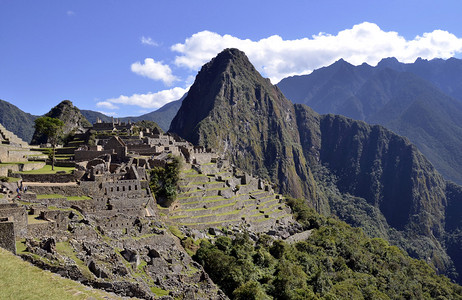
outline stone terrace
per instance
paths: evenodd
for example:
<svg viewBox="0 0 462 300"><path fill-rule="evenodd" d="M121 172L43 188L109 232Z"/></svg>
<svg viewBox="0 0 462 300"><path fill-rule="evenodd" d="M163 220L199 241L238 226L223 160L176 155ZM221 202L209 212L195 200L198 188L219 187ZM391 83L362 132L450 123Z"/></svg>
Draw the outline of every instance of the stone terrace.
<svg viewBox="0 0 462 300"><path fill-rule="evenodd" d="M261 180L243 173L241 174L234 168L227 166L220 168L215 162L199 166L194 164L190 169L181 172L180 191L175 202L168 208L159 207L160 213L166 215L167 223L179 226L183 225L198 229L203 229L211 227L236 225L251 228L256 231L265 232L274 229L280 225L293 222L292 216L281 195L275 194L270 185Z"/></svg>

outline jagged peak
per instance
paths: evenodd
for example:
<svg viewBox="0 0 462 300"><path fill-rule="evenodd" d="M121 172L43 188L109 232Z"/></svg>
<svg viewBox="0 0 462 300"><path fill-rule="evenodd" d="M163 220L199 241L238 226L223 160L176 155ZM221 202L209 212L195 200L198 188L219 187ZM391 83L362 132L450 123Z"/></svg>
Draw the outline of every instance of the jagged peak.
<svg viewBox="0 0 462 300"><path fill-rule="evenodd" d="M234 48L227 48L222 51L208 63L204 65L199 73L198 78L201 74L200 73L208 73L215 74L225 72L230 70L232 65L234 70L241 69L245 69L251 72L258 73L244 52L238 49Z"/></svg>
<svg viewBox="0 0 462 300"><path fill-rule="evenodd" d="M339 59L334 63L333 64L333 65L346 66L354 66L342 58L341 58Z"/></svg>
<svg viewBox="0 0 462 300"><path fill-rule="evenodd" d="M429 61L426 59L424 59L420 57L419 57L415 60L414 64L420 63L424 63Z"/></svg>
<svg viewBox="0 0 462 300"><path fill-rule="evenodd" d="M385 65L392 64L400 63L396 57L386 57L388 58L383 58L377 65L377 66L381 65Z"/></svg>
<svg viewBox="0 0 462 300"><path fill-rule="evenodd" d="M247 86L253 88L258 85L264 91L276 90L269 80L264 79L251 63L244 52L234 48L225 49L209 62L202 67L183 102L181 107L175 117L171 122L170 131L174 132L194 143L199 141L192 136L195 127L216 107L222 105L232 105L238 102L243 103L245 97L241 97L236 91L243 86ZM276 94L283 95L277 89ZM248 101L253 100L249 98Z"/></svg>

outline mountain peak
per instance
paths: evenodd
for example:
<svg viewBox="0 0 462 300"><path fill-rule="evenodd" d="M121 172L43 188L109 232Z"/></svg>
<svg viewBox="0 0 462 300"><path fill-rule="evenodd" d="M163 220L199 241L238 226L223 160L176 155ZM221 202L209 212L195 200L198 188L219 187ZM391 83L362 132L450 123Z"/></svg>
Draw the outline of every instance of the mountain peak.
<svg viewBox="0 0 462 300"><path fill-rule="evenodd" d="M58 118L64 122L64 126L63 131L64 135L68 134L71 132L76 132L83 131L83 127L91 125L88 120L84 117L78 108L74 106L70 100L64 100L51 109L45 116L53 118ZM31 144L40 144L48 142L48 138L44 135L36 131L35 131L32 139Z"/></svg>
<svg viewBox="0 0 462 300"><path fill-rule="evenodd" d="M259 175L267 179L278 180L280 191L299 197L314 189L306 167L295 165L293 161L289 161L282 158L287 152L298 161L304 161L303 155L300 151L292 149L292 145L299 145L299 138L293 104L283 96L279 89L272 85L270 81L263 78L249 61L244 53L236 49L225 49L207 64L203 66L176 116L171 123L170 131L191 142L209 148L214 148L222 155L247 172Z"/></svg>
<svg viewBox="0 0 462 300"><path fill-rule="evenodd" d="M247 58L247 57L244 52L236 48L226 48L216 56L216 59L232 59Z"/></svg>
<svg viewBox="0 0 462 300"><path fill-rule="evenodd" d="M340 58L340 59L336 61L333 65L346 66L352 66L351 64L342 58Z"/></svg>
<svg viewBox="0 0 462 300"><path fill-rule="evenodd" d="M182 104L180 109L171 124L170 131L174 132L193 143L199 143L197 132L195 128L202 120L208 116L215 107L222 106L222 107L244 101L249 100L236 91L243 86L248 84L255 85L255 81L264 86L267 83L250 62L244 52L234 48L228 48L219 53L216 57L202 67Z"/></svg>
<svg viewBox="0 0 462 300"><path fill-rule="evenodd" d="M404 67L395 57L390 57L382 59L377 65L378 70L379 69L383 69L388 68L400 71L402 71Z"/></svg>

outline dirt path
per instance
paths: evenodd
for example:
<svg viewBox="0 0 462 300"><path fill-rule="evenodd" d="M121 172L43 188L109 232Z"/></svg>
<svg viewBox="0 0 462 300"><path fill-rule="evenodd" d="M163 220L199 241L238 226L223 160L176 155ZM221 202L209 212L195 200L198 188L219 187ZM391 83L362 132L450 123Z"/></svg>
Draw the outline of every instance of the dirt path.
<svg viewBox="0 0 462 300"><path fill-rule="evenodd" d="M23 186L77 186L77 182L58 183L40 182L22 182Z"/></svg>

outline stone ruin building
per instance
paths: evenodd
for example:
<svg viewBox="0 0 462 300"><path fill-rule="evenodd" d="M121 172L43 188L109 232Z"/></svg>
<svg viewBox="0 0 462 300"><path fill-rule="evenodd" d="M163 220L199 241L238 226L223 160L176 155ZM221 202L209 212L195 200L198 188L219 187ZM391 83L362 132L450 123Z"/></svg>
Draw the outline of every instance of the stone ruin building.
<svg viewBox="0 0 462 300"><path fill-rule="evenodd" d="M16 253L16 241L23 238L27 250L62 265L61 273L66 277L87 282L95 287L106 286L107 290L118 291L121 287L113 284L116 279L125 282L124 295L148 298L152 297L152 287L159 287L175 295L186 293L202 299L219 298L220 293L199 265L193 261L166 231L166 226L178 226L186 236L207 237L204 231L212 227L215 234L220 231L216 227L248 228L255 232L265 232L278 238L287 238L299 230L281 196L276 194L269 183L235 168L213 150L195 146L173 135L145 130L139 136L117 135L105 136L100 134L95 146L80 146L74 153L75 171L71 174L41 175L23 175L22 183L29 187L20 199L12 199L11 186L8 198L0 202L0 246ZM158 205L149 187L149 169L166 166L172 156L180 157L183 163L177 198L169 208ZM57 254L56 244L67 245L77 254L75 261L83 261L78 272ZM145 264L144 272L154 278L154 282L135 276L136 284L127 282L124 276L138 272L140 264ZM95 123L96 128L110 128L107 123ZM22 255L24 259L33 260L29 255ZM100 253L112 253L109 257ZM89 275L82 271L89 269ZM111 287L107 287L109 279Z"/></svg>

